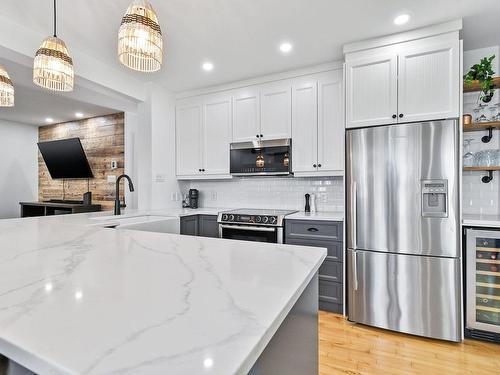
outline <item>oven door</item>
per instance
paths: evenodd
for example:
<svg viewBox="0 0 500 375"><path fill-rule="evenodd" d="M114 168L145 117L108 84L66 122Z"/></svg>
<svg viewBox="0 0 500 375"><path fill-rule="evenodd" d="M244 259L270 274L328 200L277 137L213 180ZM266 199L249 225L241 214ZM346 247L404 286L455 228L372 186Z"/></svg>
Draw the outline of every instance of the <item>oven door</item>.
<svg viewBox="0 0 500 375"><path fill-rule="evenodd" d="M239 240L272 243L283 243L283 228L259 226L232 225L224 224L219 224L219 237L225 239Z"/></svg>

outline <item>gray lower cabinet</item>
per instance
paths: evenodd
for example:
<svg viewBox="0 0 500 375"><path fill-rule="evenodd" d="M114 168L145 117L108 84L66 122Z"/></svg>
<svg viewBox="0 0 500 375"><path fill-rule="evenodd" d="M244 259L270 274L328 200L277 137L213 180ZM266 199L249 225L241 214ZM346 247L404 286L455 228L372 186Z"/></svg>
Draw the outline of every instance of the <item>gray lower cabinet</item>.
<svg viewBox="0 0 500 375"><path fill-rule="evenodd" d="M327 257L319 270L319 308L323 310L338 313L343 313L343 272L344 268L343 259L343 222L302 220L285 219L285 244L319 247L323 247L327 249Z"/></svg>
<svg viewBox="0 0 500 375"><path fill-rule="evenodd" d="M180 222L180 234L187 235L209 237L218 238L219 234L218 230L217 217L216 215L193 215L181 217Z"/></svg>
<svg viewBox="0 0 500 375"><path fill-rule="evenodd" d="M198 235L200 236L218 238L219 236L219 232L217 220L217 216L213 215L199 215L198 231Z"/></svg>

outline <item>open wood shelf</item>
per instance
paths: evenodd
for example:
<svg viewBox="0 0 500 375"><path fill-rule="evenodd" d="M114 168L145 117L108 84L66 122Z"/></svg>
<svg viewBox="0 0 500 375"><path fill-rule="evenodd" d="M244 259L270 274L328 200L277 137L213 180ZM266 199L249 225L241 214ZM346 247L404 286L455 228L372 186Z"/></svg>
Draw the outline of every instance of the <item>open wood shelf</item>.
<svg viewBox="0 0 500 375"><path fill-rule="evenodd" d="M464 125L463 127L463 131L466 132L482 131L487 130L491 128L500 129L500 121L495 121L493 122L489 122L475 123L468 125Z"/></svg>
<svg viewBox="0 0 500 375"><path fill-rule="evenodd" d="M479 167L473 166L475 167L464 167L463 169L466 171L498 171L500 170L500 166L489 166L491 167L483 166L477 166Z"/></svg>
<svg viewBox="0 0 500 375"><path fill-rule="evenodd" d="M464 82L463 88L463 92L465 93L470 92L477 92L482 91L481 87L480 86L479 81L472 81L474 82L470 85ZM494 77L493 80L494 88L496 89L500 88L500 77Z"/></svg>

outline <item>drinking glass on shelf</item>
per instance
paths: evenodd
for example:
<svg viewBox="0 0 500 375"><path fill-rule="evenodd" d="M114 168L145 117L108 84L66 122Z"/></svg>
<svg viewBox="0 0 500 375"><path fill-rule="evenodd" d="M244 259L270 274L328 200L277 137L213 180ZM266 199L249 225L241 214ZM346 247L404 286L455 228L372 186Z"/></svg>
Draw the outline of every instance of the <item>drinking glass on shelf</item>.
<svg viewBox="0 0 500 375"><path fill-rule="evenodd" d="M474 154L470 152L470 147L471 141L474 139L464 139L464 146L463 165L466 167L470 167L474 166Z"/></svg>
<svg viewBox="0 0 500 375"><path fill-rule="evenodd" d="M491 149L487 149L489 150L482 150L474 154L474 166L485 167L487 167L496 166L497 161L495 160L497 156L497 150Z"/></svg>
<svg viewBox="0 0 500 375"><path fill-rule="evenodd" d="M489 121L493 122L496 121L498 112L498 109L496 104L489 106L488 108L491 114Z"/></svg>
<svg viewBox="0 0 500 375"><path fill-rule="evenodd" d="M485 104L478 104L478 106L473 110L476 115L475 120L473 120L477 123L483 122L487 122L488 120L486 116L483 112L484 112L484 109L488 106Z"/></svg>

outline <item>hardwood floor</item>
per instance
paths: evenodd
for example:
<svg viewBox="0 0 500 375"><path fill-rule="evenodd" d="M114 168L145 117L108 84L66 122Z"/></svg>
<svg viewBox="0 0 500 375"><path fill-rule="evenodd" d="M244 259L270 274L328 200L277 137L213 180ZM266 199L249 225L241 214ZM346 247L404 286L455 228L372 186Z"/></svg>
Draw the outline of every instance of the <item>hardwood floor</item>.
<svg viewBox="0 0 500 375"><path fill-rule="evenodd" d="M423 374L427 375L436 374L444 375L461 374L500 374L500 345L492 344L474 340L467 340L461 344L448 343L436 340L421 338L350 323L343 316L321 311L319 319L320 355L320 375L347 374L382 374L386 375L399 374Z"/></svg>

